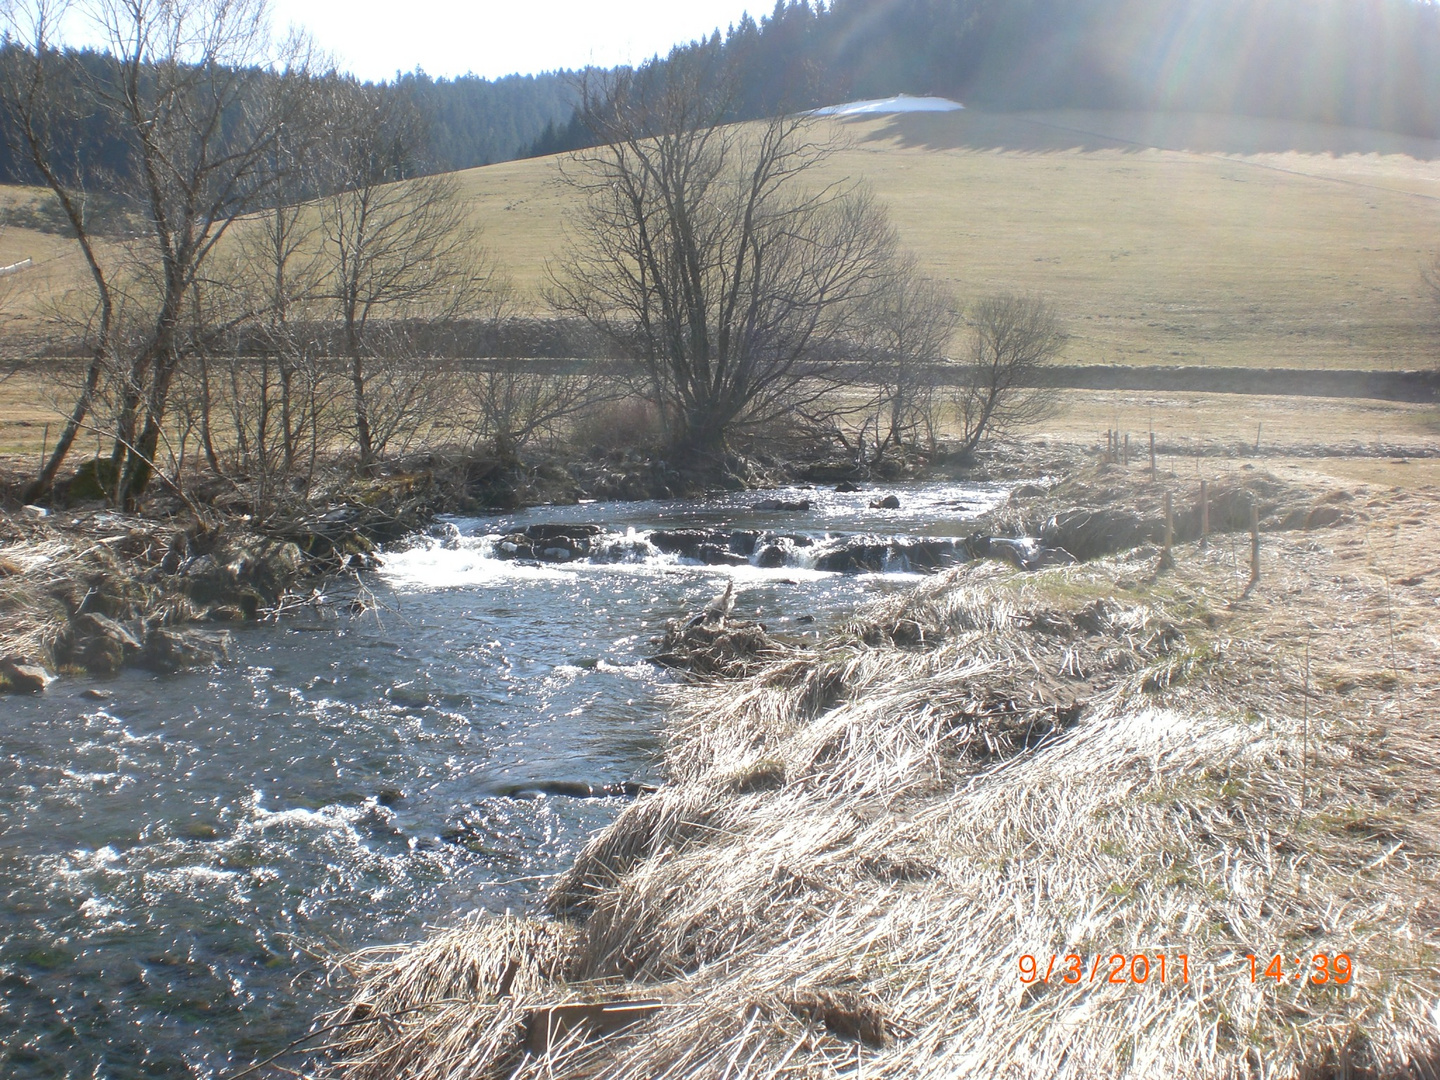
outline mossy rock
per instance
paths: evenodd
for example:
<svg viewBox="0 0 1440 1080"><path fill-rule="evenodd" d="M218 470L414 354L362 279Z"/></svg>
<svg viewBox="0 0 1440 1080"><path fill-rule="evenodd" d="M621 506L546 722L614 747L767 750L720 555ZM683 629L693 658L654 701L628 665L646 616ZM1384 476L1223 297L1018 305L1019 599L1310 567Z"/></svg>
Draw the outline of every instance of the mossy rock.
<svg viewBox="0 0 1440 1080"><path fill-rule="evenodd" d="M97 457L81 464L77 470L67 489L67 497L73 501L111 500L118 488L119 474L119 464L109 459Z"/></svg>
<svg viewBox="0 0 1440 1080"><path fill-rule="evenodd" d="M99 613L90 612L77 616L69 626L62 642L62 651L69 661L87 671L99 673L112 673L120 669L140 648L140 643L130 629L111 618Z"/></svg>
<svg viewBox="0 0 1440 1080"><path fill-rule="evenodd" d="M254 538L247 541L229 540L217 546L216 550L192 561L185 569L187 594L198 603L240 607L247 617L253 617L258 608L273 604L304 570L304 557L299 547L292 542Z"/></svg>

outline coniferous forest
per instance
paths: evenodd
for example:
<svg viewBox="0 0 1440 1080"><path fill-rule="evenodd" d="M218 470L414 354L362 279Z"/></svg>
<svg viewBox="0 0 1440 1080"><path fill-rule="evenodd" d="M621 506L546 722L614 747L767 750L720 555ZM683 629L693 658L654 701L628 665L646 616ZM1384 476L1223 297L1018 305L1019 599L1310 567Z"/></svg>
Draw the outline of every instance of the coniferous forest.
<svg viewBox="0 0 1440 1080"><path fill-rule="evenodd" d="M675 51L718 50L734 75L733 116L738 119L900 93L944 95L972 105L1013 110L1068 108L1205 112L1342 124L1430 137L1440 136L1440 8L1426 0L867 0L835 0L824 6L800 0L779 0L771 14L757 22L748 17L722 34ZM583 144L586 134L574 118L548 127L531 152L551 153Z"/></svg>
<svg viewBox="0 0 1440 1080"><path fill-rule="evenodd" d="M1440 7L1426 0L896 0L779 0L772 12L677 49L673 56L696 50L716 51L733 76L732 117L739 119L897 93L944 95L974 105L1000 109L1087 108L1208 112L1355 125L1429 137L1440 135ZM439 79L417 70L385 83L387 92L408 103L421 117L425 143L414 156L415 170L441 172L578 148L591 140L575 111L575 73L562 71L488 79L470 75ZM87 161L114 173L127 171L128 149L98 116L56 137L72 139ZM0 182L33 180L0 144ZM82 63L90 77L104 79L110 59L90 52Z"/></svg>

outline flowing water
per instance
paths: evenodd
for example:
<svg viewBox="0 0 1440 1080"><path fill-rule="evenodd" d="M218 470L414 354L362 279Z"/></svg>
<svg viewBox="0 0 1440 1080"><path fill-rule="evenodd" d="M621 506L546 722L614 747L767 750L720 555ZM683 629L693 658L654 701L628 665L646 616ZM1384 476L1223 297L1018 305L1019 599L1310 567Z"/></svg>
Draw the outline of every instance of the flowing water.
<svg viewBox="0 0 1440 1080"><path fill-rule="evenodd" d="M334 997L324 978L327 955L407 939L473 911L520 910L624 804L621 798L532 797L537 783L653 780L667 674L645 661L667 620L696 611L733 579L737 614L758 617L775 631L817 635L874 592L912 582L903 558L887 559L880 573L843 575L814 569L843 533L896 537L959 535L1004 492L984 485L897 486L901 510L868 510L874 494L794 490L687 502L583 505L454 522L387 555L385 568L366 582L382 606L354 616L337 605L238 631L231 660L217 670L164 677L130 670L108 680L69 679L32 698L0 698L0 1075L7 1077L216 1077L273 1052L298 1036ZM653 549L650 531L694 526L783 531L783 566L711 566ZM497 558L500 534L544 522L603 524L591 557L560 565ZM780 513L748 509L764 498L813 500L809 511Z"/></svg>

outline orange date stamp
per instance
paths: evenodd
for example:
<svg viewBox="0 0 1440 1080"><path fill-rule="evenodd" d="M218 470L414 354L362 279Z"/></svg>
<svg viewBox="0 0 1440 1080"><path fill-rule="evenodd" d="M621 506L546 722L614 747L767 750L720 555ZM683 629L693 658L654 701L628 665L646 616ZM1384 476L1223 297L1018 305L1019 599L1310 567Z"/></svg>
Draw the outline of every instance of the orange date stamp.
<svg viewBox="0 0 1440 1080"><path fill-rule="evenodd" d="M1310 955L1288 956L1281 954L1266 956L1247 954L1250 982L1256 983L1271 979L1277 985L1289 980L1318 986L1328 984L1342 985L1350 983L1356 969L1349 953L1328 954L1318 953Z"/></svg>
<svg viewBox="0 0 1440 1080"><path fill-rule="evenodd" d="M1189 983L1191 976L1191 956L1180 952L1132 953L1117 952L1109 954L1099 953L1091 957L1075 954L1021 955L1018 962L1020 983L1106 984ZM1350 954L1341 952L1293 956L1244 954L1245 963L1233 973L1256 984L1272 982L1277 986L1287 981L1308 983L1315 986L1349 984L1357 970Z"/></svg>
<svg viewBox="0 0 1440 1080"><path fill-rule="evenodd" d="M1189 955L1182 953L1118 953L1096 954L1091 961L1079 954L1051 955L1043 957L1026 954L1019 958L1020 981L1025 984L1059 982L1070 984L1102 982L1116 984L1176 981L1189 982Z"/></svg>

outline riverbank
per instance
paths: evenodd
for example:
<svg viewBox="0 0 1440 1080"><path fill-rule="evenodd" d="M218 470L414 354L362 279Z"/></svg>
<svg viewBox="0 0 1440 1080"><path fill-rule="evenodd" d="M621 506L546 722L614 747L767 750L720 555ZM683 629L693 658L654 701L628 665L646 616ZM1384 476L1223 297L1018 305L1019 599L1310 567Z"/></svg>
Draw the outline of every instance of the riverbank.
<svg viewBox="0 0 1440 1080"><path fill-rule="evenodd" d="M1211 477L1212 530L1202 547L1189 483L1104 464L1018 490L990 524L1086 549L1087 563L1024 572L998 557L967 564L866 609L840 634L678 690L669 723L662 789L638 799L549 888L543 911L464 924L414 945L349 959L352 1002L330 1019L328 1070L346 1078L843 1075L990 1077L1001 1061L1013 1076L1433 1076L1439 1071L1440 809L1434 794L1439 673L1434 623L1440 592L1435 493L1231 468ZM1252 502L1260 530L1259 576L1253 581L1246 533Z"/></svg>
<svg viewBox="0 0 1440 1080"><path fill-rule="evenodd" d="M0 514L0 691L41 692L61 673L111 674L132 663L164 673L212 665L227 656L231 639L226 625L274 617L297 605L325 605L327 587L345 573L359 585L358 571L375 568L377 546L420 528L434 516L436 500L430 477L403 473L353 485L260 523L242 506L227 506L207 496L156 499L144 515L120 513L98 501L62 497L55 508L12 505Z"/></svg>
<svg viewBox="0 0 1440 1080"><path fill-rule="evenodd" d="M441 514L486 514L541 505L573 505L586 501L667 499L710 491L761 490L785 483L884 482L906 480L945 470L975 479L1023 476L1070 463L1072 456L1019 447L960 462L893 458L868 471L842 461L791 462L768 456L730 455L707 470L680 470L637 450L600 451L585 457L537 454L520 464L462 455L425 454L401 460L370 476L335 467L308 497L256 505L242 488L200 475L182 490L160 490L149 497L144 515L122 514L100 500L93 463L85 462L76 476L57 485L52 507L19 505L26 477L13 474L0 488L0 691L37 692L65 673L109 674L132 663L165 672L211 665L226 657L230 638L224 625L275 617L296 607L365 604L362 571L376 568L379 547L419 531ZM526 553L542 560L550 546Z"/></svg>

